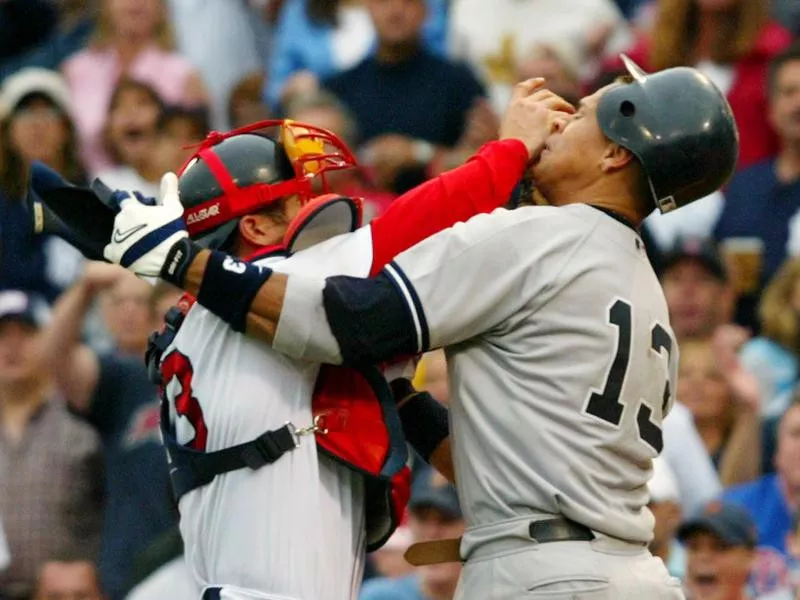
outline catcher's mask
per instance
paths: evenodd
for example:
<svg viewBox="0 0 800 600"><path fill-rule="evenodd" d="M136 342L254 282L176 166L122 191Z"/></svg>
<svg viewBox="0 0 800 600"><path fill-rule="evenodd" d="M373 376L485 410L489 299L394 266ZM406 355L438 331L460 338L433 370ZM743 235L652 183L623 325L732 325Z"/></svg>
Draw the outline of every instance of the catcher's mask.
<svg viewBox="0 0 800 600"><path fill-rule="evenodd" d="M242 216L260 211L281 198L297 196L303 205L313 197L329 192L325 174L333 171L357 167L356 159L344 142L327 130L311 125L288 120L266 120L227 133L211 132L178 172L180 197L184 210L184 220L191 238L208 248L225 248ZM277 135L269 135L269 130L277 130Z"/></svg>

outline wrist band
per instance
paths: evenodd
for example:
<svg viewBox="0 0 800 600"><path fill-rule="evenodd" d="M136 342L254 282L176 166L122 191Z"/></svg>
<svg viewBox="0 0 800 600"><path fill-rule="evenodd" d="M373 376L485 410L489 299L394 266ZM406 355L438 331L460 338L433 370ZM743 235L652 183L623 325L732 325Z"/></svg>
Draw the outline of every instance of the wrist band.
<svg viewBox="0 0 800 600"><path fill-rule="evenodd" d="M448 409L426 392L418 392L405 403L398 411L406 439L427 463L432 453L449 435Z"/></svg>
<svg viewBox="0 0 800 600"><path fill-rule="evenodd" d="M233 330L241 333L245 332L247 316L254 298L263 284L271 277L273 271L266 267L261 267L240 261L220 251L211 251L197 297L197 302L231 326Z"/></svg>
<svg viewBox="0 0 800 600"><path fill-rule="evenodd" d="M161 279L182 289L188 269L201 248L188 237L184 237L174 244L169 250L160 272Z"/></svg>

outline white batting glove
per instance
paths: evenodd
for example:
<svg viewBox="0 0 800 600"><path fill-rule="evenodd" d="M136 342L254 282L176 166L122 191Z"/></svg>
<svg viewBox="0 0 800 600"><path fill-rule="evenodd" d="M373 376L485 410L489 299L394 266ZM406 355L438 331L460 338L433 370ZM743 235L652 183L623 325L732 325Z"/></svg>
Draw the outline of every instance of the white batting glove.
<svg viewBox="0 0 800 600"><path fill-rule="evenodd" d="M127 193L121 194L120 211L116 216L111 240L104 250L104 257L111 262L118 264L141 276L158 277L169 250L176 242L188 235L183 218L183 209L179 198L177 174L171 172L164 175L161 181L159 200L153 205L145 204L133 194Z"/></svg>

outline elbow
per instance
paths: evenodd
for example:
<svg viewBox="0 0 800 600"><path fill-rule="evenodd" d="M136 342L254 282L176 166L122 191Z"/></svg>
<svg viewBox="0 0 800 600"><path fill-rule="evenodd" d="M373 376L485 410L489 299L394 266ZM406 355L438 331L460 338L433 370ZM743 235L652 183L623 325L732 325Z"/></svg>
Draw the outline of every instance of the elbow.
<svg viewBox="0 0 800 600"><path fill-rule="evenodd" d="M412 317L403 298L398 293L394 285L384 272L373 279L365 279L342 276L328 278L323 293L323 304L331 330L339 345L343 364L351 366L373 365L398 356L414 354L420 351Z"/></svg>

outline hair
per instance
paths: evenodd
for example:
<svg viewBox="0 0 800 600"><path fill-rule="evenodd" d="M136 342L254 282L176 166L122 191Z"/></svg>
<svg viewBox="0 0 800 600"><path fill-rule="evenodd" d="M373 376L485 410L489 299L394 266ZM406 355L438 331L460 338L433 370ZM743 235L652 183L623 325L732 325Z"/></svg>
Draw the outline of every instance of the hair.
<svg viewBox="0 0 800 600"><path fill-rule="evenodd" d="M340 0L307 0L306 5L306 14L310 21L316 24L335 26L338 24L338 12L340 5Z"/></svg>
<svg viewBox="0 0 800 600"><path fill-rule="evenodd" d="M785 65L792 62L800 61L800 40L794 42L791 46L781 53L773 58L768 67L767 82L768 87L766 87L771 98L775 90L780 72Z"/></svg>
<svg viewBox="0 0 800 600"><path fill-rule="evenodd" d="M230 123L235 123L235 108L237 104L245 102L264 105L262 94L266 77L264 72L258 71L247 75L240 79L230 92L227 105L228 117Z"/></svg>
<svg viewBox="0 0 800 600"><path fill-rule="evenodd" d="M335 111L341 116L344 127L340 136L347 146L353 148L358 141L358 129L356 120L350 110L333 94L325 90L318 90L293 97L288 103L285 108L286 115L291 118L296 114L306 110L319 109Z"/></svg>
<svg viewBox="0 0 800 600"><path fill-rule="evenodd" d="M165 109L164 103L161 97L152 85L132 78L124 75L118 82L113 92L108 105L106 120L104 127L104 142L105 150L115 163L119 163L121 159L112 142L110 136L110 116L117 107L123 94L129 91L139 91L144 92L153 103L158 107L159 113L159 122Z"/></svg>
<svg viewBox="0 0 800 600"><path fill-rule="evenodd" d="M115 31L110 12L110 0L103 0L98 19L89 45L95 49L106 49L114 45ZM165 51L174 51L176 47L174 35L168 16L165 0L157 0L160 8L160 17L153 34L153 39L158 47Z"/></svg>
<svg viewBox="0 0 800 600"><path fill-rule="evenodd" d="M16 109L10 112L0 123L0 188L11 200L21 200L26 193L28 174L28 168L21 155L12 145L10 130L15 115ZM62 115L62 119L67 131L67 136L64 148L64 164L61 175L71 182L78 184L84 183L86 179L86 173L78 153L78 139L74 123L68 114L64 113L59 109ZM50 98L43 94L36 94L56 106Z"/></svg>
<svg viewBox="0 0 800 600"><path fill-rule="evenodd" d="M198 143L206 136L210 130L210 118L208 109L204 107L189 108L175 105L171 105L163 107L158 121L157 130L162 133L172 122L184 120L189 121L197 133Z"/></svg>
<svg viewBox="0 0 800 600"><path fill-rule="evenodd" d="M671 67L686 66L693 63L692 54L699 34L700 20L700 10L696 4L697 0L658 0L658 11L651 38L652 42L650 61L653 70L660 70ZM768 0L739 0L734 8L718 16L710 49L710 56L716 63L729 64L743 58L751 52L764 26L769 21L769 11Z"/></svg>
<svg viewBox="0 0 800 600"><path fill-rule="evenodd" d="M800 281L800 258L786 260L766 287L760 302L758 312L763 336L774 341L796 353L800 349L800 317L792 307L791 301L795 288Z"/></svg>

